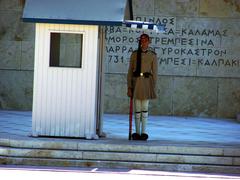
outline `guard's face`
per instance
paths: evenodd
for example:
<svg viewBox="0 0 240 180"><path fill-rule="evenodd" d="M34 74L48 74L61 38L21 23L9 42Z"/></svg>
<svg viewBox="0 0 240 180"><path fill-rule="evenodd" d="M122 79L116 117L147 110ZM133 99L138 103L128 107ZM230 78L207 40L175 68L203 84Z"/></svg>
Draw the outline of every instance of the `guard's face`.
<svg viewBox="0 0 240 180"><path fill-rule="evenodd" d="M148 37L144 36L142 36L140 40L141 44L141 46L143 49L147 49L150 42L149 41Z"/></svg>

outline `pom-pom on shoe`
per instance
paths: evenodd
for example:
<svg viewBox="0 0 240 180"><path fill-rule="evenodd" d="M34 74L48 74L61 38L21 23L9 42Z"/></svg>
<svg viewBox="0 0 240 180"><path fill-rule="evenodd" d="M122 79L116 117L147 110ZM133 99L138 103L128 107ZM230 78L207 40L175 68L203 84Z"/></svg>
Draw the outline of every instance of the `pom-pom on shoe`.
<svg viewBox="0 0 240 180"><path fill-rule="evenodd" d="M148 138L148 134L144 133L142 133L140 138L142 138L140 139L146 141Z"/></svg>
<svg viewBox="0 0 240 180"><path fill-rule="evenodd" d="M135 140L141 140L141 136L137 133L133 133L132 135L132 139Z"/></svg>

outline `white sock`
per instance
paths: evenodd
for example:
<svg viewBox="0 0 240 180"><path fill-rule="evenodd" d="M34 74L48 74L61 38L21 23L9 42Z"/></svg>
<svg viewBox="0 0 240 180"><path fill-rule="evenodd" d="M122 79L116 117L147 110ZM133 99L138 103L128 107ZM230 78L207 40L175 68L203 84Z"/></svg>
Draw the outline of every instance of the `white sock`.
<svg viewBox="0 0 240 180"><path fill-rule="evenodd" d="M141 116L141 112L135 112L135 129L137 134L140 134L140 124Z"/></svg>
<svg viewBox="0 0 240 180"><path fill-rule="evenodd" d="M146 135L146 129L148 118L148 111L142 111L142 134L145 133Z"/></svg>

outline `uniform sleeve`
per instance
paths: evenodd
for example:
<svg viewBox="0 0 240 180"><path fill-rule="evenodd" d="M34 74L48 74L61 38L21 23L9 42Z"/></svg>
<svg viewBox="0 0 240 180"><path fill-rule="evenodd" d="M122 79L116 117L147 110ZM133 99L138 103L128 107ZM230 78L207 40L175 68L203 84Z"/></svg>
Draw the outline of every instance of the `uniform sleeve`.
<svg viewBox="0 0 240 180"><path fill-rule="evenodd" d="M155 53L152 65L152 69L153 79L153 83L154 87L156 87L158 74L158 65L157 60L157 56Z"/></svg>
<svg viewBox="0 0 240 180"><path fill-rule="evenodd" d="M127 78L127 84L128 88L133 88L132 77L133 79L133 67L134 69L133 63L134 59L134 55L132 52L130 59L128 71Z"/></svg>

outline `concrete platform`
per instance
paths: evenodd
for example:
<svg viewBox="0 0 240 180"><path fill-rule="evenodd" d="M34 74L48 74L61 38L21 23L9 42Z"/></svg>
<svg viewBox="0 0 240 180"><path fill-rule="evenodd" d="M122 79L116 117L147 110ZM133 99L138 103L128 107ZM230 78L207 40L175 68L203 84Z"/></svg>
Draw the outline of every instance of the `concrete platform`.
<svg viewBox="0 0 240 180"><path fill-rule="evenodd" d="M74 138L67 138L31 137L31 112L7 111L0 111L0 164L42 165L44 166L87 167L122 168L145 169L150 169L168 171L212 172L217 173L229 173L240 174L240 123L230 119L217 119L184 117L150 116L148 124L148 133L150 137L148 141L128 141L128 115L117 115L105 114L103 130L107 134L107 138L101 138L98 140L89 140Z"/></svg>
<svg viewBox="0 0 240 180"><path fill-rule="evenodd" d="M189 117L158 116L150 116L149 119L147 129L149 136L148 143L163 143L192 144L208 146L213 146L217 145L224 146L235 146L240 147L240 123L233 119L217 119L211 118ZM38 140L38 138L31 137L31 111L8 111L0 110L0 137L6 139ZM104 114L103 118L104 120L103 127L103 131L106 133L107 137L101 139L119 141L124 142L124 140L128 141L128 115ZM49 138L50 141L56 138ZM134 130L134 122L133 124L133 132ZM45 138L46 141L48 138Z"/></svg>

